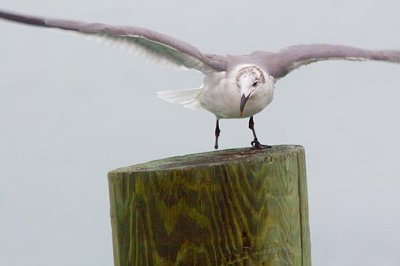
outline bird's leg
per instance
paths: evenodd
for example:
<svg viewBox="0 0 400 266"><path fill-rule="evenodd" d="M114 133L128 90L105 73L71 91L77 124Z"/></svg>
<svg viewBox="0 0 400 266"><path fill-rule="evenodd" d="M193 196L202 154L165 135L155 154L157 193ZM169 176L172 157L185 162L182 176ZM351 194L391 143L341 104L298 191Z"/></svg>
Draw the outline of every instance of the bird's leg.
<svg viewBox="0 0 400 266"><path fill-rule="evenodd" d="M215 136L215 143L214 148L217 149L218 149L218 139L220 135L219 120L218 118L216 121Z"/></svg>
<svg viewBox="0 0 400 266"><path fill-rule="evenodd" d="M269 148L272 146L266 145L264 145L259 142L256 135L254 127L254 123L253 116L251 116L251 118L249 120L249 127L252 131L254 139L251 143L251 145L255 148L260 149L265 148Z"/></svg>

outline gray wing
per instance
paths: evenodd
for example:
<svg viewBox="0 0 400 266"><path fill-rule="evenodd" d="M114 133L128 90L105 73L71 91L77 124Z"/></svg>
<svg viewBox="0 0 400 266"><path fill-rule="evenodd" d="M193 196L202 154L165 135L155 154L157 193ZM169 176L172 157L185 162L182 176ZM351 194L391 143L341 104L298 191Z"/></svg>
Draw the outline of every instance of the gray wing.
<svg viewBox="0 0 400 266"><path fill-rule="evenodd" d="M347 46L323 44L312 44L310 45L299 45L286 48L276 53L264 53L264 61L270 74L277 79L283 77L293 70L301 66L320 61L327 60L343 60L360 61L369 60L384 61L396 63L400 63L400 50L370 50Z"/></svg>
<svg viewBox="0 0 400 266"><path fill-rule="evenodd" d="M90 35L99 36L115 41L121 42L125 44L132 45L144 51L149 55L158 59L167 61L181 67L196 69L204 73L208 73L214 71L225 71L226 67L226 59L222 56L210 54L204 54L190 44L160 33L143 28L128 26L115 26L98 23L89 23L67 20L44 18L19 14L0 10L0 18L20 23L43 27L55 28L77 32Z"/></svg>

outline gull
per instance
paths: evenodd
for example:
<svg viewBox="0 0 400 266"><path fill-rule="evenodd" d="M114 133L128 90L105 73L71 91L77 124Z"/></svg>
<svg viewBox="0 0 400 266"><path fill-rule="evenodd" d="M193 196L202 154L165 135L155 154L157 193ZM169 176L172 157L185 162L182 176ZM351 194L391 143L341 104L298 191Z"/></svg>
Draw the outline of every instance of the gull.
<svg viewBox="0 0 400 266"><path fill-rule="evenodd" d="M35 26L60 29L103 38L124 44L141 50L148 56L182 68L198 70L205 75L203 85L198 88L185 90L165 91L158 92L159 96L169 102L181 104L186 107L193 108L202 108L214 114L216 118L214 149L218 149L218 141L220 134L219 120L223 119L242 118L249 118L248 126L251 130L253 135L252 147L259 149L270 147L259 142L255 130L253 116L261 111L273 101L275 83L292 71L304 65L325 60L344 60L361 61L370 60L400 63L400 50L369 50L349 46L328 44L312 44L291 46L276 52L256 51L246 55L220 55L203 53L195 47L185 42L164 34L144 28L129 26L116 26L99 23L90 23L68 20L39 17L0 10L0 18L11 21Z"/></svg>

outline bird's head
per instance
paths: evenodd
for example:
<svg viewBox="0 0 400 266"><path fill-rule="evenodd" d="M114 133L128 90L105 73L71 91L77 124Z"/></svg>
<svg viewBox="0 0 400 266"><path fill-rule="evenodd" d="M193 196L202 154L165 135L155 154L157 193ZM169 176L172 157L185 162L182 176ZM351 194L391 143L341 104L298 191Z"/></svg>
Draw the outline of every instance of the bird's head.
<svg viewBox="0 0 400 266"><path fill-rule="evenodd" d="M239 90L240 94L240 116L242 116L244 107L250 98L255 96L263 90L267 86L266 81L266 76L262 70L259 67L252 65L240 68L237 74L236 78L237 86Z"/></svg>

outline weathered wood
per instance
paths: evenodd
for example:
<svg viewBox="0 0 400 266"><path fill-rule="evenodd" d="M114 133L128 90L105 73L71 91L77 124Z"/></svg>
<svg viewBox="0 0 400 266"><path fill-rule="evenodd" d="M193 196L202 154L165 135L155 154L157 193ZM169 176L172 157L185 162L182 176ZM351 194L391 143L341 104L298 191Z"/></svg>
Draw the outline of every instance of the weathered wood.
<svg viewBox="0 0 400 266"><path fill-rule="evenodd" d="M115 266L169 265L311 265L306 178L304 150L301 146L275 146L269 149L260 150L250 149L234 149L176 157L166 159L114 170L109 173L109 182L113 236L114 258Z"/></svg>

